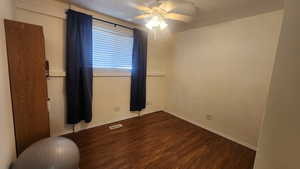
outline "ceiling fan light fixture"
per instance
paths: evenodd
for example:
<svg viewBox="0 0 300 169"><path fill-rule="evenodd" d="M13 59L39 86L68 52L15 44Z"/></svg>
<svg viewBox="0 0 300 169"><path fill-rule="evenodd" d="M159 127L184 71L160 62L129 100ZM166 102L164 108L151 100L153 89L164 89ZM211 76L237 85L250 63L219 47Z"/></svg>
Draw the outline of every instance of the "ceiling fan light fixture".
<svg viewBox="0 0 300 169"><path fill-rule="evenodd" d="M146 27L150 30L154 29L153 28L152 24L149 22L146 24Z"/></svg>
<svg viewBox="0 0 300 169"><path fill-rule="evenodd" d="M164 29L168 26L167 23L163 20L164 19L158 16L153 16L147 24L146 22L146 27L151 30L154 28L160 28L162 30Z"/></svg>
<svg viewBox="0 0 300 169"><path fill-rule="evenodd" d="M146 22L146 27L151 30L156 26L156 23L151 20L147 23Z"/></svg>
<svg viewBox="0 0 300 169"><path fill-rule="evenodd" d="M168 25L164 20L161 20L160 24L160 28L161 30L165 29Z"/></svg>

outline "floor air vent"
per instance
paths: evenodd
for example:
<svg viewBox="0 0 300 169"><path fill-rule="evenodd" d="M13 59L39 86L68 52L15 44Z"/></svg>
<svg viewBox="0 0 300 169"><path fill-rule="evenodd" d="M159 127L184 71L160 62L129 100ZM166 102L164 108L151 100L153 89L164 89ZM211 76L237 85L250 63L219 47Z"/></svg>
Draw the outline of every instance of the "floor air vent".
<svg viewBox="0 0 300 169"><path fill-rule="evenodd" d="M121 124L115 124L117 125L113 125L109 126L109 129L112 130L117 129L123 127L123 125Z"/></svg>

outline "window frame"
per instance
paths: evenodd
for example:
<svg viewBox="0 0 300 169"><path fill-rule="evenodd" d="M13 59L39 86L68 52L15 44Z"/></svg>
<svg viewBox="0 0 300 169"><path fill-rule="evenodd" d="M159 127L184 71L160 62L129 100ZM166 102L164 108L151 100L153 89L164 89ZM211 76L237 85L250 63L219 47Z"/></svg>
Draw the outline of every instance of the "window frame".
<svg viewBox="0 0 300 169"><path fill-rule="evenodd" d="M97 20L93 20L93 30L98 27L99 29L103 29L105 31L111 32L113 33L120 34L123 36L128 36L133 38L133 30L131 30L115 25L113 25L109 23L102 22ZM94 67L94 64L93 67L94 76L131 76L131 69L121 68L112 67L110 68L98 67ZM133 47L133 44L132 45ZM94 55L93 56L94 58Z"/></svg>

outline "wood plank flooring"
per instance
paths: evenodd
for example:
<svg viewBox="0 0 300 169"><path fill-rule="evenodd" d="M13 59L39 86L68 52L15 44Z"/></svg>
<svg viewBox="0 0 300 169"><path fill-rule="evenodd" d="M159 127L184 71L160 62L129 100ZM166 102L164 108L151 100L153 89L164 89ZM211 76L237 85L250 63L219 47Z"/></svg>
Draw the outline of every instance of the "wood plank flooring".
<svg viewBox="0 0 300 169"><path fill-rule="evenodd" d="M107 125L102 126L78 132L79 133L66 135L66 137L73 139L79 146L81 159L80 164L80 169L252 169L255 156L255 152L249 149L217 135L180 119L174 116L164 112L158 112L139 117L122 121L121 122L125 127L114 130L109 130Z"/></svg>

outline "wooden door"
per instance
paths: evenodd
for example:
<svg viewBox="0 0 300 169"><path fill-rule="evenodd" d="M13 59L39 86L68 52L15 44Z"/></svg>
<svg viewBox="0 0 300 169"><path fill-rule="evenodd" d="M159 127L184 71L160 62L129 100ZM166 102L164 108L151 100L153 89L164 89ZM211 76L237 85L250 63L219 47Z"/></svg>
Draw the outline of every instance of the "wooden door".
<svg viewBox="0 0 300 169"><path fill-rule="evenodd" d="M17 153L18 155L26 148L33 143L39 140L50 136L49 121L49 115L47 105L47 84L46 80L44 39L42 26L33 25L9 20L5 20L6 41L7 45L7 52L9 68L10 83L13 111Z"/></svg>

